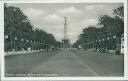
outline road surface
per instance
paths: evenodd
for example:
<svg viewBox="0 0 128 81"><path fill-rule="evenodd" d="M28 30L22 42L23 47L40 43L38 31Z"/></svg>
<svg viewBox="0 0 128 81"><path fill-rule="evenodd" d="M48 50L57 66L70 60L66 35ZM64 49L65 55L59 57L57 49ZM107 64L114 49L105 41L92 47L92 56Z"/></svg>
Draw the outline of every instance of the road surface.
<svg viewBox="0 0 128 81"><path fill-rule="evenodd" d="M79 50L71 49L73 50L60 50L51 52L43 53L26 54L22 55L8 56L5 57L5 66L6 76L14 76L18 77L25 76L30 77L28 76L39 77L95 77L110 76L115 76L120 77L118 76L123 76L123 55L118 55L104 54L96 52L87 51Z"/></svg>

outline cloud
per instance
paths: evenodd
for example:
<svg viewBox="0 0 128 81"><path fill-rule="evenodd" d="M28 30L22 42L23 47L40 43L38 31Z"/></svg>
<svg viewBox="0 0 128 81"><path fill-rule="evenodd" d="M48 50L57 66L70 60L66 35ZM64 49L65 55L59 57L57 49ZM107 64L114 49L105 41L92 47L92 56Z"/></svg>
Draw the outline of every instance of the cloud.
<svg viewBox="0 0 128 81"><path fill-rule="evenodd" d="M46 16L43 18L42 19L43 22L48 24L51 25L59 25L63 23L63 18L55 14L48 14L50 15Z"/></svg>
<svg viewBox="0 0 128 81"><path fill-rule="evenodd" d="M89 6L85 6L85 10L93 10L95 7L96 6L90 5Z"/></svg>
<svg viewBox="0 0 128 81"><path fill-rule="evenodd" d="M92 5L85 6L85 10L91 10L100 9L104 9L105 6L103 4L95 5L94 4Z"/></svg>
<svg viewBox="0 0 128 81"><path fill-rule="evenodd" d="M80 21L82 22L84 26L88 27L89 26L96 26L98 22L98 19L87 19Z"/></svg>
<svg viewBox="0 0 128 81"><path fill-rule="evenodd" d="M68 7L61 9L56 12L58 15L63 16L76 17L80 15L81 14L81 10L78 9L73 6L69 6L71 7Z"/></svg>
<svg viewBox="0 0 128 81"><path fill-rule="evenodd" d="M59 11L61 13L79 13L81 11L77 9L76 8L72 6L68 8L65 8Z"/></svg>
<svg viewBox="0 0 128 81"><path fill-rule="evenodd" d="M33 19L35 19L39 17L41 15L43 15L43 11L39 9L29 8L23 10L24 14L25 14L31 19L35 18Z"/></svg>
<svg viewBox="0 0 128 81"><path fill-rule="evenodd" d="M40 9L32 8L21 8L24 14L27 15L27 16L29 19L32 25L36 28L39 28L43 25L39 24L41 23L41 20L40 20L42 16L43 14L44 16L44 11Z"/></svg>

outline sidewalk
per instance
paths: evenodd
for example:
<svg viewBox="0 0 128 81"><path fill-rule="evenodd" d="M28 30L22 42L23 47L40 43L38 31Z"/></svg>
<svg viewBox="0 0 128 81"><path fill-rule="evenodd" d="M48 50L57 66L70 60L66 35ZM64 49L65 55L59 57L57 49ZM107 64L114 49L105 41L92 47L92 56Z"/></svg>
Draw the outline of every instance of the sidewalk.
<svg viewBox="0 0 128 81"><path fill-rule="evenodd" d="M39 50L35 50L31 51L19 51L9 52L5 52L5 56L14 55L26 54L31 53L39 52Z"/></svg>
<svg viewBox="0 0 128 81"><path fill-rule="evenodd" d="M96 51L90 50L82 50L84 49L80 50L82 52L87 54L85 55L89 54L90 56L90 54L99 55L116 55L116 53L110 51L110 52L103 53L103 52Z"/></svg>

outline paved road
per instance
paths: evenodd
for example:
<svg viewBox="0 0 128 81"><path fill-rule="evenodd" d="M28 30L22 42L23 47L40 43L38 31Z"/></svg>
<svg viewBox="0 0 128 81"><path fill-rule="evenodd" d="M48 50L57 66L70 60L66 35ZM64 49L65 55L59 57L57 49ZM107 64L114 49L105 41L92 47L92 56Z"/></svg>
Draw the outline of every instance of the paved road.
<svg viewBox="0 0 128 81"><path fill-rule="evenodd" d="M124 64L124 55L114 55L110 53L105 53L107 54L103 53L88 51L83 51L73 50L72 52L78 56L82 61L88 65L89 65L89 67L95 71L99 76L123 76L124 72L124 66L123 68Z"/></svg>
<svg viewBox="0 0 128 81"><path fill-rule="evenodd" d="M99 76L123 76L123 55L100 55L99 53L95 54L94 53L94 52L85 51L75 50L70 50L64 51L66 50L59 50L61 51L49 52L45 54L43 53L26 55L14 56L9 56L5 57L6 67L6 72L7 72L6 76L16 76L16 75L20 76L40 76L44 77L48 76L57 77L73 77L78 76L76 77ZM11 75L14 74L16 74L15 75Z"/></svg>

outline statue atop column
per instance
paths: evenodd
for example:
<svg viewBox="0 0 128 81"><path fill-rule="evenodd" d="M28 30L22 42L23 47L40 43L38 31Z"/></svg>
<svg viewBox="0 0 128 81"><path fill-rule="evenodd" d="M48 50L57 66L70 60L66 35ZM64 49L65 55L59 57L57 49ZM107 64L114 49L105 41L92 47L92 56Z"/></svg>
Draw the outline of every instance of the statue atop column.
<svg viewBox="0 0 128 81"><path fill-rule="evenodd" d="M70 46L70 40L68 39L67 30L67 16L65 16L64 19L64 38L62 40L64 50L65 49L69 48Z"/></svg>
<svg viewBox="0 0 128 81"><path fill-rule="evenodd" d="M64 25L64 39L67 39L67 16L65 16L64 19L65 20Z"/></svg>

